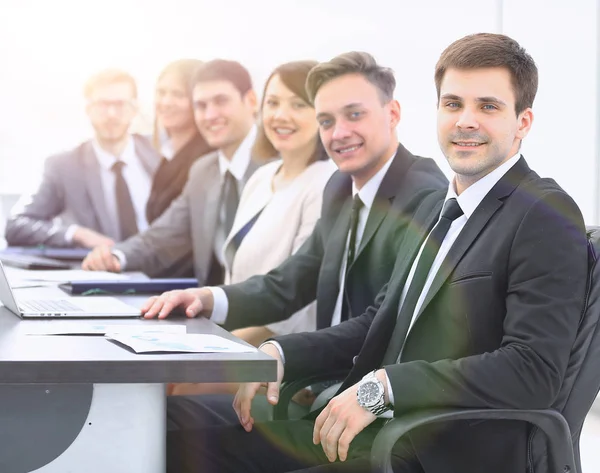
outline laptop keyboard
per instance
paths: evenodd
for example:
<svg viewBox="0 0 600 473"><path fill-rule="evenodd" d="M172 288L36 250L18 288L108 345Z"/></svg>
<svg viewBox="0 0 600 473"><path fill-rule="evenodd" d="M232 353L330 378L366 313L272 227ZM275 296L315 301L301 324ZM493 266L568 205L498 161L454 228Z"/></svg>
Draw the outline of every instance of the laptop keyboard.
<svg viewBox="0 0 600 473"><path fill-rule="evenodd" d="M19 302L20 308L23 312L46 312L50 311L55 312L83 312L83 309L73 304L66 300L27 300L29 301Z"/></svg>

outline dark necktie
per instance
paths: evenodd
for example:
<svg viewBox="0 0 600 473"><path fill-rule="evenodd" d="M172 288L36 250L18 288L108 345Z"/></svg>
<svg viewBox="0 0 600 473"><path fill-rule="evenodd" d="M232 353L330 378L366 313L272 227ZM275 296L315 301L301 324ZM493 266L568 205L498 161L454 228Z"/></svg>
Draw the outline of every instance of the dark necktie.
<svg viewBox="0 0 600 473"><path fill-rule="evenodd" d="M354 262L356 250L357 230L360 211L363 206L363 204L358 194L356 194L353 199L350 221L350 232L347 255L346 256L346 265L344 281L344 288L342 308L341 317L341 321L344 321L348 319L350 311L350 298L346 287L348 287L348 281L349 269L353 262Z"/></svg>
<svg viewBox="0 0 600 473"><path fill-rule="evenodd" d="M127 183L124 178L122 173L122 169L125 164L122 160L117 160L113 165L111 169L115 175L115 191L119 224L121 235L121 240L124 240L138 233L137 220L135 211Z"/></svg>
<svg viewBox="0 0 600 473"><path fill-rule="evenodd" d="M224 224L225 236L227 236L231 230L239 202L239 198L236 179L235 178L230 171L226 171L224 176L223 193L222 205L224 210Z"/></svg>
<svg viewBox="0 0 600 473"><path fill-rule="evenodd" d="M410 325L418 301L424 288L429 272L442 243L453 221L464 214L456 199L452 198L445 202L440 219L431 232L424 245L415 270L410 286L398 315L395 327L382 364L387 365L396 363L405 339L405 333Z"/></svg>

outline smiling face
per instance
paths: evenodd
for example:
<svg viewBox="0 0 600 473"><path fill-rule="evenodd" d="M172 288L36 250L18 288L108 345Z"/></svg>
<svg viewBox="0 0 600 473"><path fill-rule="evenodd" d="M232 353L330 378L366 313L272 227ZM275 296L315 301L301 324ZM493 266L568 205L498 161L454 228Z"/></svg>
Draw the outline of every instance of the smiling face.
<svg viewBox="0 0 600 473"><path fill-rule="evenodd" d="M533 120L532 108L527 108L517 115L515 111L515 96L509 71L504 68L485 68L462 70L452 68L447 70L441 83L437 117L438 139L441 148L456 176L457 192L460 192L498 167L517 153L522 139L528 134Z"/></svg>
<svg viewBox="0 0 600 473"><path fill-rule="evenodd" d="M293 93L283 82L278 74L272 77L267 86L262 106L262 121L265 134L276 150L281 153L304 151L311 155L317 142L317 126L314 109L300 97Z"/></svg>
<svg viewBox="0 0 600 473"><path fill-rule="evenodd" d="M194 113L196 125L208 144L216 149L221 149L229 157L244 139L253 125L256 106L256 98L254 92L251 90L242 95L232 82L225 80L216 80L198 83L193 90Z"/></svg>
<svg viewBox="0 0 600 473"><path fill-rule="evenodd" d="M319 88L315 97L315 106L321 139L328 154L342 172L351 174L359 189L375 174L395 152L398 145L395 129L400 120L400 106L396 100L383 103L377 87L360 74L346 74L330 80Z"/></svg>

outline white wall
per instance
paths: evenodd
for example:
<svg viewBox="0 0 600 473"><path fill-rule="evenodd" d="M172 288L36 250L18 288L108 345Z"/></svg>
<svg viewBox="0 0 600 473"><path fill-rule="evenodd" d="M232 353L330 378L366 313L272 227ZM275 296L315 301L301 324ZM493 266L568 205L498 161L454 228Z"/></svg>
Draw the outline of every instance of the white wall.
<svg viewBox="0 0 600 473"><path fill-rule="evenodd" d="M399 128L400 138L414 153L433 157L449 172L436 142L433 72L436 61L444 47L461 36L479 31L504 32L516 38L531 52L540 69L540 89L535 106L536 117L533 130L522 149L529 162L540 174L554 177L578 200L588 223L598 223L598 153L596 137L599 117L598 82L598 1L518 0L394 0L222 0L218 2L203 0L112 0L75 2L70 0L1 0L0 5L0 121L0 193L19 192L34 185L44 158L50 153L70 147L90 134L83 112L82 85L89 74L108 66L125 67L138 78L144 115L137 125L146 128L151 121L152 91L156 76L165 63L181 57L213 58L222 57L237 59L249 67L258 88L273 67L285 61L306 58L325 60L344 51L355 49L372 52L380 62L395 69L398 85L396 94L402 105L403 118Z"/></svg>
<svg viewBox="0 0 600 473"><path fill-rule="evenodd" d="M573 196L581 208L587 223L600 224L597 189L599 185L597 164L600 157L597 138L600 102L598 94L599 80L598 74L599 2L595 0L562 1L556 0L503 0L503 32L513 37L527 48L538 65L540 77L538 94L534 106L534 125L522 148L530 164L540 175L552 177Z"/></svg>

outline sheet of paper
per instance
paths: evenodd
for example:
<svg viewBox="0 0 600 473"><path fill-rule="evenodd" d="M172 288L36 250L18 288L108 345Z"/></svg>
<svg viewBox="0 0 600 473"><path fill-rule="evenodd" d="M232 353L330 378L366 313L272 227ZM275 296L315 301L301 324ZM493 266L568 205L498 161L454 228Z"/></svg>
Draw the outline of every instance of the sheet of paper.
<svg viewBox="0 0 600 473"><path fill-rule="evenodd" d="M27 288L41 287L54 286L55 283L40 281L36 281L16 279L10 278L10 285L12 289Z"/></svg>
<svg viewBox="0 0 600 473"><path fill-rule="evenodd" d="M257 351L256 348L231 341L225 338L216 335L198 334L141 334L135 335L110 333L105 336L131 348L137 353L169 352L178 353L186 352L193 353L249 353Z"/></svg>
<svg viewBox="0 0 600 473"><path fill-rule="evenodd" d="M186 325L141 323L139 324L96 324L87 322L59 321L52 321L49 323L43 323L37 322L26 327L26 335L104 335L108 333L118 334L163 334L167 333L174 334L186 334Z"/></svg>
<svg viewBox="0 0 600 473"><path fill-rule="evenodd" d="M129 279L128 275L99 271L69 270L25 270L18 268L12 268L7 273L8 278L12 285L14 281L19 284L23 284L28 281L39 281L59 283L63 283L73 281L116 281Z"/></svg>

